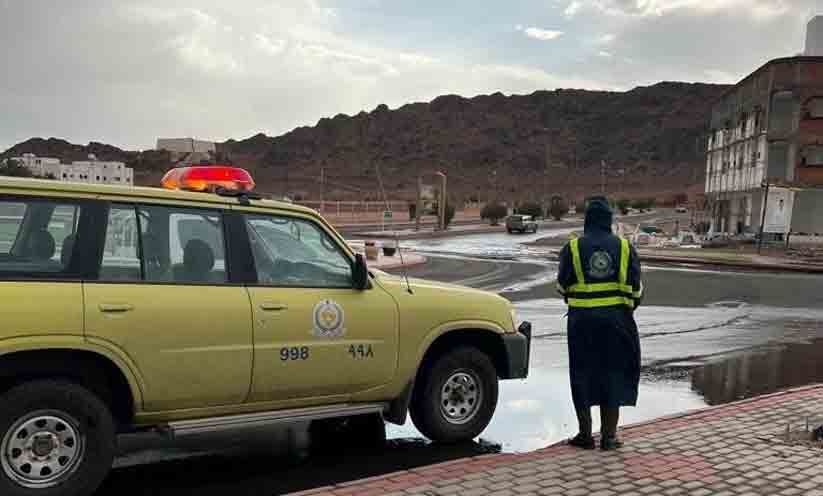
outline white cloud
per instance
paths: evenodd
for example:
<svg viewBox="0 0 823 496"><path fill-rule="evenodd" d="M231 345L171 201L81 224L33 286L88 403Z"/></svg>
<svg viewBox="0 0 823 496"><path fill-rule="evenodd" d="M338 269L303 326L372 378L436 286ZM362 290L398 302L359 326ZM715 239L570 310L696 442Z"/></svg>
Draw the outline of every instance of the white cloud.
<svg viewBox="0 0 823 496"><path fill-rule="evenodd" d="M574 0L569 4L564 11L564 15L568 18L572 18L576 15L583 5L583 3L579 0Z"/></svg>
<svg viewBox="0 0 823 496"><path fill-rule="evenodd" d="M544 43L504 44L477 35L471 27L484 16L510 13L503 3L486 2L482 13L463 13L465 19L432 29L432 9L407 10L385 0L245 0L229 3L219 0L133 0L128 3L86 0L79 2L8 2L0 14L0 53L7 66L16 68L14 77L0 82L0 116L0 143L9 144L37 135L60 136L75 141L100 140L127 147L150 147L158 135L190 135L219 140L262 132L275 135L338 113L354 114L384 102L393 108L414 101L428 101L442 94L529 93L539 89L570 88L620 90L664 80L735 82L768 58L796 53L802 46L801 33L808 13L820 7L817 0L555 0L558 19L564 14L581 18L575 34L584 42L568 47L567 56L546 60ZM562 41L573 30L560 24L552 31L523 24L516 31L536 39ZM537 9L507 22L514 26L518 20L540 18ZM731 50L716 50L730 39L736 40ZM20 37L20 32L38 32L38 37ZM95 119L73 119L80 114L95 115ZM369 4L369 8L353 8L351 4Z"/></svg>
<svg viewBox="0 0 823 496"><path fill-rule="evenodd" d="M281 39L273 40L267 36L261 33L256 33L254 37L257 47L270 55L279 55L286 49L286 41Z"/></svg>
<svg viewBox="0 0 823 496"><path fill-rule="evenodd" d="M740 15L762 21L771 19L785 14L790 11L790 0L575 0L567 7L567 11L571 10L571 17L585 5L590 6L612 15L649 16L662 16L677 11L682 11L700 14L710 14L722 11L733 11Z"/></svg>
<svg viewBox="0 0 823 496"><path fill-rule="evenodd" d="M534 27L530 27L523 30L524 34L529 37L537 40L544 41L548 41L553 40L558 38L565 33L561 31L551 30L547 30Z"/></svg>

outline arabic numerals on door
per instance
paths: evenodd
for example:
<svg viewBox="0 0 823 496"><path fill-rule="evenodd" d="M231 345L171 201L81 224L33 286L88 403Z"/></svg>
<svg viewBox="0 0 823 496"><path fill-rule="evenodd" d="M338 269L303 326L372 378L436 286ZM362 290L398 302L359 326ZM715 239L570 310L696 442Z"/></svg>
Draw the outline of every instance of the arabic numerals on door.
<svg viewBox="0 0 823 496"><path fill-rule="evenodd" d="M356 345L352 344L349 348L349 353L353 359L366 359L374 357L374 353L371 344L362 344Z"/></svg>
<svg viewBox="0 0 823 496"><path fill-rule="evenodd" d="M309 357L309 349L306 345L302 347L284 347L280 349L280 357L281 361L288 361L307 360Z"/></svg>

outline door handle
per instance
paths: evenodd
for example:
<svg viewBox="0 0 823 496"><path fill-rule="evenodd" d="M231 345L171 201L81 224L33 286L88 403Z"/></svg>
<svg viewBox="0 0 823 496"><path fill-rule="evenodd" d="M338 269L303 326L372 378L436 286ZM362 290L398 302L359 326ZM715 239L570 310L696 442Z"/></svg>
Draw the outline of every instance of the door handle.
<svg viewBox="0 0 823 496"><path fill-rule="evenodd" d="M102 303L98 305L101 312L110 313L126 312L130 311L134 309L133 305L129 304L112 304Z"/></svg>
<svg viewBox="0 0 823 496"><path fill-rule="evenodd" d="M260 309L264 311L282 311L288 309L288 305L284 303L272 302L262 302L259 306Z"/></svg>

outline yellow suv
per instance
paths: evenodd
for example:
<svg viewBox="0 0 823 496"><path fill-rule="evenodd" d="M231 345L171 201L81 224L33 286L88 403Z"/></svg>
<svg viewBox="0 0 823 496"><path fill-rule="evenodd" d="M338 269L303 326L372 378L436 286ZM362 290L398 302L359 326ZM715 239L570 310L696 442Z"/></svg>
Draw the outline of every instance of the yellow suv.
<svg viewBox="0 0 823 496"><path fill-rule="evenodd" d="M438 441L452 442L474 438L488 425L497 404L498 380L527 377L531 324L517 326L510 302L496 295L472 289L398 277L367 269L365 262L317 212L291 204L261 199L250 190L253 183L244 170L222 167L175 169L163 182L172 189L107 186L8 178L0 179L0 435L0 495L91 495L111 468L117 434L157 428L171 436L278 423L377 414L394 423L404 423L408 412L423 435Z"/></svg>

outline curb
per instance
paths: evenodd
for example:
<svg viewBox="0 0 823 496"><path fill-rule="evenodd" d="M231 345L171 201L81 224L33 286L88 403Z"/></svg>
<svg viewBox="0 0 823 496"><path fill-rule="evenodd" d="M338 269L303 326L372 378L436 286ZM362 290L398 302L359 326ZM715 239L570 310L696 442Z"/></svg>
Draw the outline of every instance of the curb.
<svg viewBox="0 0 823 496"><path fill-rule="evenodd" d="M811 265L771 264L746 263L742 262L731 262L720 260L710 260L678 257L658 256L641 253L640 254L643 262L653 262L693 264L706 266L725 267L749 270L754 270L774 272L791 272L813 274L823 274L823 266Z"/></svg>
<svg viewBox="0 0 823 496"><path fill-rule="evenodd" d="M344 482L299 492L292 494L302 496L319 494L330 495L346 495L350 494L371 495L385 494L394 491L403 491L417 484L425 484L434 480L446 480L463 476L469 473L487 472L491 470L506 470L507 465L539 459L574 450L563 441L530 452L514 453L486 454L403 470L368 478ZM677 420L693 417L699 417L718 412L746 411L745 407L764 403L767 405L787 396L798 395L802 397L801 393L816 392L823 389L823 384L817 383L724 404L689 410L679 413L628 425L620 428L620 432L630 435L662 431L667 429L648 429L659 424L668 424L673 428L680 428L685 425Z"/></svg>

